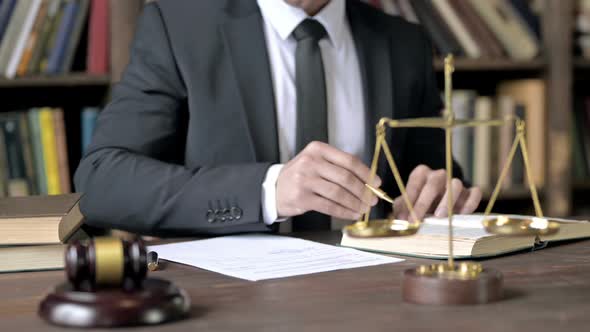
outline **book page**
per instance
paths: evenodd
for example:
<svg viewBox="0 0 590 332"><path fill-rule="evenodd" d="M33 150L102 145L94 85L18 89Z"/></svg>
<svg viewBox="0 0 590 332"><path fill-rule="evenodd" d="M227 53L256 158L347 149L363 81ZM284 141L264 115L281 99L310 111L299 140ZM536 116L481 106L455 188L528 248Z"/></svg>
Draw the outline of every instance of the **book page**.
<svg viewBox="0 0 590 332"><path fill-rule="evenodd" d="M337 270L401 262L401 259L374 254L352 249L323 244L305 240L283 236L260 234L228 236L209 239L154 246L150 246L148 250L156 251L161 259L167 260L189 265L235 277L252 281L285 277Z"/></svg>

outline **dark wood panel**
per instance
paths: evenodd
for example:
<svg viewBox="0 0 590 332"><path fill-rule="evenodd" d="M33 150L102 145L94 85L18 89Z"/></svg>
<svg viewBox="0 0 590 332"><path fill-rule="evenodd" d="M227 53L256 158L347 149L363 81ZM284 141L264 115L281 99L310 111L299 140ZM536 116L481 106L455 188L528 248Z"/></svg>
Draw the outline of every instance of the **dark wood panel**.
<svg viewBox="0 0 590 332"><path fill-rule="evenodd" d="M483 261L484 265L503 271L507 296L503 301L486 305L454 307L422 306L403 303L401 299L401 276L404 270L431 261L411 259L401 263L258 282L249 282L186 266L168 263L164 270L154 272L153 276L170 279L188 291L193 302L191 319L174 324L139 330L158 331L373 331L400 330L425 331L537 331L584 331L590 324L590 317L587 313L590 301L590 240L543 249L536 252L514 255ZM36 307L46 290L63 279L62 271L0 275L0 331L63 331L48 326L36 316ZM299 234L301 237L333 244L339 241L339 232Z"/></svg>

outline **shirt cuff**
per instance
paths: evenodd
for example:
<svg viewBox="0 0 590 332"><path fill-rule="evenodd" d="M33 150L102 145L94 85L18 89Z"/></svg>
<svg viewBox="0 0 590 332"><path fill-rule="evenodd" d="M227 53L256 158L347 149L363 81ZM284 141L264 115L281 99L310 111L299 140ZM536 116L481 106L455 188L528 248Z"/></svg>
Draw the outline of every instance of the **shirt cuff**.
<svg viewBox="0 0 590 332"><path fill-rule="evenodd" d="M284 165L282 164L271 165L267 171L265 178L262 185L262 208L263 220L266 225L270 225L276 222L281 222L287 219L279 219L278 214L276 200L276 187L279 174L282 169Z"/></svg>

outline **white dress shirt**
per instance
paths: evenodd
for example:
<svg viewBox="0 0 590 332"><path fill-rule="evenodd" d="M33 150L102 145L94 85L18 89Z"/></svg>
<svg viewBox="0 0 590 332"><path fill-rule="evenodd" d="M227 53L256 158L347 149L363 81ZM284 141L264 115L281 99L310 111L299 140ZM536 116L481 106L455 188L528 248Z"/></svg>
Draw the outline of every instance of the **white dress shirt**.
<svg viewBox="0 0 590 332"><path fill-rule="evenodd" d="M363 91L359 63L355 46L346 14L346 0L332 0L313 18L320 22L327 31L328 37L319 42L324 66L326 83L329 144L345 152L361 157L365 151L365 120ZM258 0L264 22L264 28L272 76L277 116L278 139L281 163L285 163L295 156L296 129L297 117L296 111L295 56L297 42L291 34L301 22L309 17L302 9L289 5L283 0ZM270 166L263 183L262 194L262 206L264 222L270 224L279 221L276 204L276 185L278 176L283 164Z"/></svg>

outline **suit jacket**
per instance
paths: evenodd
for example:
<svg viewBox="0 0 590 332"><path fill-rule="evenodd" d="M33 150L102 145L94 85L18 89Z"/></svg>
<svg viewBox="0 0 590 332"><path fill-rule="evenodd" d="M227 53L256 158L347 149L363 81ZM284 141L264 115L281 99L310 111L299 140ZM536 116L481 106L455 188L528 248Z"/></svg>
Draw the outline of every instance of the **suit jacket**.
<svg viewBox="0 0 590 332"><path fill-rule="evenodd" d="M158 235L217 234L232 232L268 230L261 217L261 185L268 167L279 160L275 105L262 18L256 0L163 0L146 5L139 21L132 47L130 62L121 81L114 88L111 101L100 114L92 143L75 174L76 189L84 193L80 207L91 226L113 228ZM381 117L404 118L440 115L441 103L432 66L432 47L422 28L403 20L386 15L357 0L347 0L347 14L358 53L364 89L369 152L375 144L374 127ZM426 164L433 168L444 168L444 135L441 129L400 129L388 132L388 138L404 179L418 164ZM392 175L380 174L384 180L384 189L393 194L397 191ZM387 212L387 206L382 206L374 211L380 216ZM380 173L387 171L386 163L381 162Z"/></svg>

